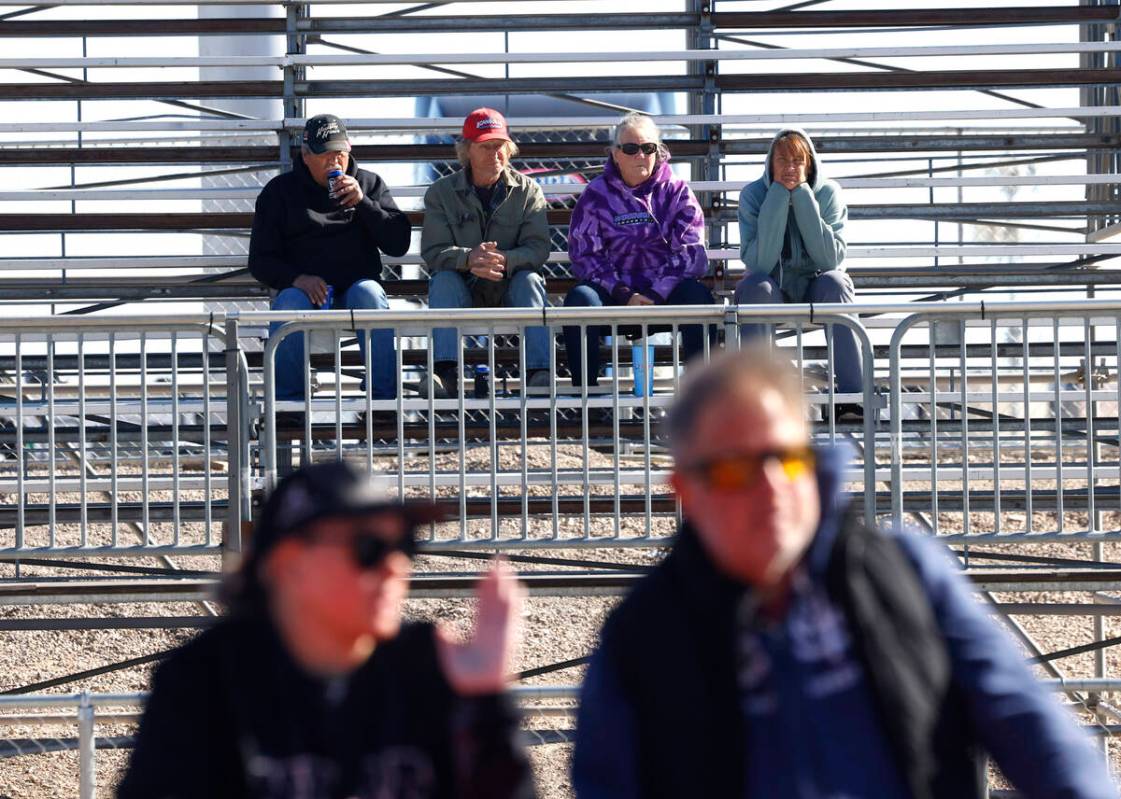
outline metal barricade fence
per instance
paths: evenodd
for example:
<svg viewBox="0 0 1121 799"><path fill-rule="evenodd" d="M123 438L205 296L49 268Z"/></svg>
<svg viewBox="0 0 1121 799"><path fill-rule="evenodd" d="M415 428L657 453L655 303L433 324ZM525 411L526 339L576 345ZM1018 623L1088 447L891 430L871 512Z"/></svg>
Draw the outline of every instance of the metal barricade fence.
<svg viewBox="0 0 1121 799"><path fill-rule="evenodd" d="M78 799L93 799L97 792L97 749L132 749L134 737L129 733L140 720L148 693L114 694L82 693L65 695L0 696L0 759L78 750ZM509 690L523 711L523 726L529 745L571 742L578 708L580 685L515 686ZM1040 680L1045 689L1059 693L1088 692L1098 697L1121 692L1121 679L1114 678ZM77 737L12 737L11 730L75 729ZM1121 732L1121 725L1100 722L1083 727L1087 732L1114 736Z"/></svg>
<svg viewBox="0 0 1121 799"><path fill-rule="evenodd" d="M1119 537L1118 368L1121 304L1089 302L942 305L914 315L914 305L501 309L342 312L88 319L68 317L0 322L0 360L9 388L0 415L0 560L49 556L205 554L240 549L240 530L252 519L250 497L273 483L284 468L314 457L353 457L386 476L402 495L442 498L458 508L458 520L429 532L427 545L437 548L644 546L665 541L677 524L677 506L666 485L670 464L660 423L685 369L676 342L690 325L723 332L726 346L738 346L740 324L773 324L775 345L803 374L817 441L848 440L857 452L844 477L870 520L890 510L895 524L915 519L941 535L1041 540L1084 533L1094 540ZM305 352L298 377L307 392L317 365L327 378L310 400L275 401L277 347L295 334L328 332L332 350L325 358ZM888 351L892 408L882 419L870 337L855 319L860 313L899 317ZM423 390L436 365L428 341L435 329L454 325L459 389L447 398ZM860 394L837 392L835 348L821 327L846 326L857 340L865 377ZM600 385L573 385L559 336L569 327L587 363L590 327L602 332ZM265 349L262 383L252 382L238 334L275 321L287 322ZM526 330L549 327L545 379L528 386ZM389 357L395 399L375 399L373 383L361 384L378 359ZM391 327L397 347L371 347L361 359L352 344L358 334ZM832 411L841 403L861 403L864 419L840 424ZM470 369L485 365L489 380L476 398ZM701 334L701 357L709 357L717 339ZM960 513L959 529L947 529L947 512Z"/></svg>
<svg viewBox="0 0 1121 799"><path fill-rule="evenodd" d="M892 337L890 349L892 472L892 519L894 524L915 523L944 538L989 541L1107 540L1121 538L1118 521L1119 501L1118 414L1121 386L1117 377L1121 354L1121 303L1083 300L1075 303L976 303L945 306L902 319Z"/></svg>
<svg viewBox="0 0 1121 799"><path fill-rule="evenodd" d="M433 548L486 548L501 542L530 548L603 544L637 546L666 538L673 528L677 505L664 486L668 470L659 424L684 367L676 347L650 342L655 334L676 340L681 328L694 323L716 331L726 322L723 308L610 309L497 309L430 312L318 312L284 317L292 320L274 334L264 352L264 482L271 485L293 458L350 457L394 483L402 495L442 498L458 508L458 522L432 531L426 543ZM326 371L333 374L333 386L312 400L276 401L277 349L290 337L317 330L333 331L335 344ZM581 362L589 357L588 327L602 328L606 375L591 387L555 377L567 364L566 352L556 339L566 325L579 334ZM445 398L427 390L436 367L431 339L436 329L454 329L458 388ZM392 327L399 346L391 353L369 347L357 375L347 375L338 340ZM374 373L376 357L392 357L395 399L374 399L375 381L359 382ZM526 331L546 326L548 342L534 364L527 361ZM312 355L304 348L300 381L305 389L312 385ZM547 378L529 382L531 372ZM273 321L271 313L253 321ZM286 430L278 418L295 424ZM287 445L295 437L295 454ZM706 357L711 345L705 336Z"/></svg>
<svg viewBox="0 0 1121 799"><path fill-rule="evenodd" d="M226 354L225 335L207 316L105 319L63 316L46 319L0 320L0 514L0 560L25 560L40 555L68 558L102 555L210 554L220 551L229 514L229 475L241 475L236 444L243 434L228 427L226 360L232 358L236 372L245 373L243 357Z"/></svg>
<svg viewBox="0 0 1121 799"><path fill-rule="evenodd" d="M742 308L710 307L496 309L447 311L314 312L298 314L242 314L241 323L287 322L273 334L264 353L263 438L261 443L264 485L272 485L285 468L320 457L354 459L395 484L401 495L444 499L458 507L458 522L431 530L425 542L430 548L640 546L663 542L676 528L678 506L666 486L670 464L660 423L677 390L684 367L677 340L692 328L700 358L708 359L722 329L727 342L738 342L738 324L754 321L777 324L781 343L810 386L821 388L811 401L824 412L819 439L855 438L859 450L874 451L874 412L856 425L837 425L834 404L848 401L873 410L877 400L871 379L861 394L841 395L834 389L834 355L821 326L846 326L859 343L864 373L873 375L872 351L866 333L854 319L828 306L765 306ZM457 389L444 398L429 390L437 366L430 342L435 330L455 328ZM595 385L563 375L570 359L556 338L567 328L579 347L578 362L600 355L605 366ZM283 349L318 332L329 332L332 351L317 364L331 377L320 383L310 346L295 356ZM341 341L392 329L398 348L369 346L358 362L346 356ZM847 475L858 487L875 484L875 458L866 458ZM547 329L547 352L531 364L528 342L542 322ZM378 358L391 358L393 384L376 399ZM483 367L490 385L472 385L467 376L471 366ZM815 336L825 364L815 366L804 342ZM868 492L864 508L869 521L875 517L875 493ZM586 332L593 327L605 343L595 347ZM286 395L303 394L299 399L277 400L278 384ZM300 373L283 376L284 363ZM526 380L536 371L544 380Z"/></svg>

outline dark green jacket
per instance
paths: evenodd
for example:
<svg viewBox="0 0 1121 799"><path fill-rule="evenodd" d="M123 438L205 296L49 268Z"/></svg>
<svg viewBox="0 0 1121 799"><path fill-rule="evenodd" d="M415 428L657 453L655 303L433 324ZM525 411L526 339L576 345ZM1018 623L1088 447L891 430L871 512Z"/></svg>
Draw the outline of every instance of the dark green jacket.
<svg viewBox="0 0 1121 799"><path fill-rule="evenodd" d="M507 166L500 179L505 187L505 195L488 220L470 182L468 169L464 169L436 181L427 190L424 200L425 213L421 241L421 254L431 274L441 270L467 271L468 252L485 241L495 241L507 259L507 276L526 269L539 271L550 253L550 240L543 192L536 182ZM507 280L493 282L480 280L473 293L477 304L492 306L499 304L507 288Z"/></svg>

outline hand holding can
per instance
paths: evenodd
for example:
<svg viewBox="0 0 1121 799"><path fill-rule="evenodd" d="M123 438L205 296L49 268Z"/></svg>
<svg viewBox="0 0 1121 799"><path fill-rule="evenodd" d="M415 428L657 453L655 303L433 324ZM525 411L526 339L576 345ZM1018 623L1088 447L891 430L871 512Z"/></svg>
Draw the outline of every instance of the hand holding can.
<svg viewBox="0 0 1121 799"><path fill-rule="evenodd" d="M327 178L328 197L333 200L337 200L336 192L338 187L339 180L343 175L342 171L337 169L329 171Z"/></svg>

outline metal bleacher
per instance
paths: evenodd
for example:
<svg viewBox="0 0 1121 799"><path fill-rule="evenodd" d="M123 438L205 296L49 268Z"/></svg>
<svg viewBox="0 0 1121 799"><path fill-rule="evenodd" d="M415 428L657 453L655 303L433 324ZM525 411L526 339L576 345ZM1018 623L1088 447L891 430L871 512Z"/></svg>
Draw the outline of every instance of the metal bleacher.
<svg viewBox="0 0 1121 799"><path fill-rule="evenodd" d="M742 321L774 323L777 344L804 373L816 441L849 445L848 490L870 520L915 526L947 539L977 588L1072 702L1112 734L1121 721L1109 698L1121 681L1108 664L1105 619L1121 614L1121 423L1121 196L1120 9L1115 0L1025 6L999 1L919 9L902 0L875 1L862 10L750 0L668 0L637 11L605 0L499 3L482 13L470 3L389 4L380 0L314 0L299 4L205 0L195 8L150 1L56 0L41 7L0 0L0 305L0 607L85 603L103 610L94 618L0 618L0 635L14 641L23 631L203 626L212 608L194 616L113 618L113 603L205 601L240 551L262 494L287 467L309 458L352 457L408 493L447 500L457 519L425 533L428 552L467 557L500 550L525 564L532 596L618 595L635 581L640 568L597 568L588 550L664 549L678 516L659 422L682 374L674 336L653 338L654 391L635 391L633 342L691 322L713 326L716 346L736 347ZM258 186L298 157L298 134L307 116L328 110L346 117L359 163L384 175L418 232L426 176L454 168L450 141L461 120L410 115L411 97L551 97L569 108L560 116L508 115L524 169L560 178L546 184L555 248L546 271L555 307L573 283L564 244L572 203L600 160L622 96L656 92L678 99L676 112L654 115L705 211L713 291L723 304L705 309L547 309L546 324L612 325L600 390L572 387L557 340L550 389L525 389L521 334L542 315L510 309L428 314L426 270L417 253L385 260L390 313L270 315L267 290L248 275L244 253ZM742 273L735 205L741 187L758 176L773 131L784 126L806 127L849 204L847 268L858 288L858 306L735 307L730 293ZM0 701L0 758L50 749L80 749L80 795L93 797L93 747L129 744L94 733L94 707L136 706L133 696ZM432 400L414 391L432 366L427 337L450 321L484 342L463 348L463 368L485 363L493 376L490 396ZM277 319L320 342L304 367L317 392L306 406L277 403L266 326ZM1059 653L1046 651L1019 618L1065 614L1093 618L1093 675L1070 676ZM398 399L379 402L362 389L356 333L389 325L398 333ZM837 394L823 325L850 325L859 314L867 385L862 395ZM13 708L76 707L79 736L13 744L3 729L28 720ZM414 595L443 598L467 595L471 573L418 573ZM87 683L88 673L0 687L19 694ZM526 702L569 701L572 685L525 688ZM843 401L863 404L863 421L834 422L832 408ZM271 43L272 55L250 55L216 42ZM1047 602L1048 591L1074 591L1077 601ZM142 657L103 668L136 668Z"/></svg>

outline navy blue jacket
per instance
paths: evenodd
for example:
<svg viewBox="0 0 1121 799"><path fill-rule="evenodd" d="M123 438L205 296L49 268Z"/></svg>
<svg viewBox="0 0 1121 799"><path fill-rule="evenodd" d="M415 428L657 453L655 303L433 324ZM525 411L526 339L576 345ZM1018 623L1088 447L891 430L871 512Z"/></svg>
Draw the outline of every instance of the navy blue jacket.
<svg viewBox="0 0 1121 799"><path fill-rule="evenodd" d="M860 633L825 591L826 570L845 512L836 453L822 453L819 459L822 522L801 566L791 604L783 619L771 626L744 624L744 607L751 608L751 592L716 573L693 534L684 534L675 545L675 555L694 555L695 571L683 572L679 556L676 577L651 574L610 617L584 683L573 768L577 799L686 796L695 790L719 790L724 794L802 799L901 799L912 795L876 701L868 672L850 644ZM926 599L949 665L950 701L939 707L929 743L942 771L934 782L934 799L976 795L977 776L970 753L977 748L988 751L1008 778L1030 799L1106 799L1117 795L1100 756L1055 699L1038 686L1017 650L981 609L943 546L914 535L891 535ZM633 630L620 630L620 624L634 624L654 587L674 594L662 608L697 608L694 593L708 594L716 620L670 612L649 623L651 649L664 651L673 666L618 673L621 647L634 645ZM728 636L723 660L697 646L697 629ZM637 693L665 697L657 708L636 708L630 698ZM650 741L674 739L678 749L649 755ZM716 783L711 772L728 770L729 761L743 773ZM679 578L685 573L699 581L687 586ZM634 680L650 682L636 693ZM721 627L721 606L729 608ZM663 729L648 729L653 718ZM662 775L651 779L651 766Z"/></svg>

